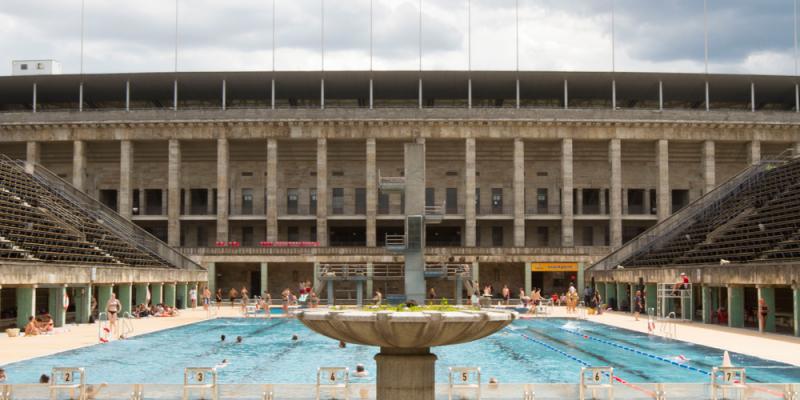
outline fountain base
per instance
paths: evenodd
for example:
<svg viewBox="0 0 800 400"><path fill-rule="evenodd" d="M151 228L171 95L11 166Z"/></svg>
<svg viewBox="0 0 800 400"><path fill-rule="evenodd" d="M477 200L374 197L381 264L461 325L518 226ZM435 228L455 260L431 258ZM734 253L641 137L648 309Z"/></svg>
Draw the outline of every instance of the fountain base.
<svg viewBox="0 0 800 400"><path fill-rule="evenodd" d="M383 400L401 400L410 399L435 400L435 363L437 359L436 355L431 353L429 348L416 348L408 349L381 347L381 352L375 356L377 367L377 379L376 383L377 393L377 398Z"/></svg>

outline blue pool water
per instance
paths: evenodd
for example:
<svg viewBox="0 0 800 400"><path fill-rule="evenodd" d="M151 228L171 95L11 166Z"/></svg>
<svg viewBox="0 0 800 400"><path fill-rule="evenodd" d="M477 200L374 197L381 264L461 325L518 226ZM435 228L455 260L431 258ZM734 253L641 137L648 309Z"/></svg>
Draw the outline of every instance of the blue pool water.
<svg viewBox="0 0 800 400"><path fill-rule="evenodd" d="M347 366L354 370L356 363L363 363L374 375L375 367L373 356L380 350L375 347L352 345L340 350L336 341L314 333L294 319L227 319L223 318L48 356L4 366L9 383L32 383L56 366L85 366L89 382L130 383L182 383L183 368L189 366L213 366L226 358L230 365L220 370L219 379L223 383L314 383L318 366ZM613 365L617 376L632 382L708 382L709 378L704 372L721 363L722 351L678 341L673 341L590 322L561 319L516 320L512 325L489 337L467 344L434 348L437 357L437 381L446 383L448 366L480 366L484 377L497 377L501 383L529 383L576 382L582 365ZM734 365L747 368L748 380L773 383L800 382L800 367L738 354L731 354ZM356 382L374 382L374 376L367 378L356 378ZM232 343L239 334L245 338L242 344ZM298 343L289 340L294 332L300 336ZM219 338L223 333L229 339L222 344ZM689 361L679 360L680 355Z"/></svg>

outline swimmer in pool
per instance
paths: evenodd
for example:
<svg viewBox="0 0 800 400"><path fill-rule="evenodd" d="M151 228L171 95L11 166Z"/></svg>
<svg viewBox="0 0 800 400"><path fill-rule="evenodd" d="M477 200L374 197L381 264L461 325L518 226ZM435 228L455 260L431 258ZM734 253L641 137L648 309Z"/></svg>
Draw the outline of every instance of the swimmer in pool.
<svg viewBox="0 0 800 400"><path fill-rule="evenodd" d="M297 334L293 334L291 338L292 341L297 341L299 340L299 336Z"/></svg>
<svg viewBox="0 0 800 400"><path fill-rule="evenodd" d="M241 336L237 336L236 341L237 345L238 344L243 342L243 337Z"/></svg>
<svg viewBox="0 0 800 400"><path fill-rule="evenodd" d="M228 366L229 364L228 360L227 359L223 359L221 363L218 364L214 367L217 369L222 369Z"/></svg>
<svg viewBox="0 0 800 400"><path fill-rule="evenodd" d="M354 374L355 377L365 377L369 376L369 374L366 370L364 365L360 363L356 365L356 370Z"/></svg>

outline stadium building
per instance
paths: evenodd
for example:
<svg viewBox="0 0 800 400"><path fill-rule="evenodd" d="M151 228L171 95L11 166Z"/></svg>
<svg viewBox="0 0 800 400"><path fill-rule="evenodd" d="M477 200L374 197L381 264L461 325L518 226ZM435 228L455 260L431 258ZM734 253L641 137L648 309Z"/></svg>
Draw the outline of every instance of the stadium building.
<svg viewBox="0 0 800 400"><path fill-rule="evenodd" d="M349 72L257 72L153 73L0 77L0 152L29 166L40 165L160 239L176 247L207 271L211 290L247 287L253 293L269 292L274 296L301 281L312 280L338 302L352 302L380 287L386 295L402 295L402 254L393 249L393 240L404 240L403 193L378 190L381 185L403 177L403 143L424 143L427 211L440 217L426 227L427 263L432 270L449 264L468 266L476 286L510 287L513 293L538 287L546 294L564 291L572 280L582 281L585 268L751 166L785 158L800 147L798 89L796 77L702 74L566 72L353 71ZM432 273L427 284L451 299L461 290L455 282ZM324 287L320 283L329 271L361 271L365 285L344 278ZM782 274L774 274L758 285L782 285L780 300L791 285ZM14 302L8 282L2 287L3 307ZM626 274L625 284L639 283L637 277Z"/></svg>

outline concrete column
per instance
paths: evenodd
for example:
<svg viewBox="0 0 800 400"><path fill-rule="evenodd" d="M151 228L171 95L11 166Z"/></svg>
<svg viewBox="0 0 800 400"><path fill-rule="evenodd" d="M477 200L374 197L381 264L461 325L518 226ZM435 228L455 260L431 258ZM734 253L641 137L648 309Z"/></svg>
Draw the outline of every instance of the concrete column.
<svg viewBox="0 0 800 400"><path fill-rule="evenodd" d="M629 215L628 199L627 195L628 193L628 189L621 189L621 209L622 215ZM649 213L649 195L646 190L645 195L644 207L645 207L646 213Z"/></svg>
<svg viewBox="0 0 800 400"><path fill-rule="evenodd" d="M151 300L152 304L159 304L164 302L164 298L163 293L164 283L151 283Z"/></svg>
<svg viewBox="0 0 800 400"><path fill-rule="evenodd" d="M731 327L736 327L740 328L744 326L744 288L740 286L729 285L727 288L728 292L728 302L727 306L728 312L728 325Z"/></svg>
<svg viewBox="0 0 800 400"><path fill-rule="evenodd" d="M149 284L145 283L135 283L136 301L137 305L141 304L148 305L147 300L147 295L149 287Z"/></svg>
<svg viewBox="0 0 800 400"><path fill-rule="evenodd" d="M109 284L102 285L96 285L97 291L97 305L98 313L106 312L106 306L110 298L113 291L113 285Z"/></svg>
<svg viewBox="0 0 800 400"><path fill-rule="evenodd" d="M759 163L761 159L761 145L759 140L754 140L749 142L747 146L747 151L748 165L754 165Z"/></svg>
<svg viewBox="0 0 800 400"><path fill-rule="evenodd" d="M562 139L561 169L562 179L562 196L561 200L562 216L562 224L561 228L562 238L561 243L562 247L574 247L573 206L573 152L572 139Z"/></svg>
<svg viewBox="0 0 800 400"><path fill-rule="evenodd" d="M327 225L328 203L329 194L327 184L327 138L319 138L317 141L317 240L321 246L328 246L328 229Z"/></svg>
<svg viewBox="0 0 800 400"><path fill-rule="evenodd" d="M267 206L267 241L273 242L278 240L278 204L277 195L278 187L277 183L278 145L276 139L270 138L267 142L267 192L266 196Z"/></svg>
<svg viewBox="0 0 800 400"><path fill-rule="evenodd" d="M646 283L645 288L646 286L646 297L645 295L646 302L645 306L647 311L649 312L649 309L652 308L655 310L657 306L657 283Z"/></svg>
<svg viewBox="0 0 800 400"><path fill-rule="evenodd" d="M332 280L328 280L327 283L327 302L328 306L335 305L334 286L334 281Z"/></svg>
<svg viewBox="0 0 800 400"><path fill-rule="evenodd" d="M793 308L793 330L794 336L800 336L800 285L796 285L792 287L793 293L793 302L792 300Z"/></svg>
<svg viewBox="0 0 800 400"><path fill-rule="evenodd" d="M170 139L168 146L168 199L167 203L168 225L168 245L176 247L180 245L180 230L181 176L182 153L179 140L175 139ZM186 213L189 214L189 208L187 204ZM187 190L185 195L189 196L189 190Z"/></svg>
<svg viewBox="0 0 800 400"><path fill-rule="evenodd" d="M476 185L476 161L475 138L465 138L465 195L464 207L465 221L464 247L476 247L476 211L475 207L476 201L475 197Z"/></svg>
<svg viewBox="0 0 800 400"><path fill-rule="evenodd" d="M229 143L227 139L218 139L217 142L217 225L217 241L229 241L228 221L229 183Z"/></svg>
<svg viewBox="0 0 800 400"><path fill-rule="evenodd" d="M206 264L208 279L208 287L212 294L216 292L216 268L215 263L211 262Z"/></svg>
<svg viewBox="0 0 800 400"><path fill-rule="evenodd" d="M41 155L41 146L39 142L30 141L26 143L26 172L30 174L34 172L34 164L40 163Z"/></svg>
<svg viewBox="0 0 800 400"><path fill-rule="evenodd" d="M133 142L129 140L122 140L120 143L120 179L118 197L119 213L123 218L131 220L132 212L131 202L132 198L131 183L131 178L133 170Z"/></svg>
<svg viewBox="0 0 800 400"><path fill-rule="evenodd" d="M28 287L20 287L16 288L17 323L17 327L23 330L28 321L28 317L36 315L36 286L30 286Z"/></svg>
<svg viewBox="0 0 800 400"><path fill-rule="evenodd" d="M263 294L263 292L267 291L268 293L268 263L264 262L260 263L260 285L262 293L258 294L252 294L255 295L259 295Z"/></svg>
<svg viewBox="0 0 800 400"><path fill-rule="evenodd" d="M716 185L715 147L715 142L711 140L707 140L703 142L702 153L702 169L704 181L704 194L710 192Z"/></svg>
<svg viewBox="0 0 800 400"><path fill-rule="evenodd" d="M472 263L472 267L471 267L474 286L474 288L472 289L479 291L482 295L482 288L479 281L480 279L479 268L480 266L478 261L473 261Z"/></svg>
<svg viewBox="0 0 800 400"><path fill-rule="evenodd" d="M532 274L530 268L530 263L527 262L523 263L523 264L524 288L526 294L530 293L532 289Z"/></svg>
<svg viewBox="0 0 800 400"><path fill-rule="evenodd" d="M118 290L118 299L121 304L120 312L123 313L132 311L132 283L121 283L117 284Z"/></svg>
<svg viewBox="0 0 800 400"><path fill-rule="evenodd" d="M372 298L374 291L374 282L373 278L374 272L374 267L373 262L369 261L366 263L367 273L366 288L367 298L370 299Z"/></svg>
<svg viewBox="0 0 800 400"><path fill-rule="evenodd" d="M368 247L376 247L376 230L377 200L378 196L376 176L377 175L376 158L376 140L373 138L368 138L366 142L366 233L366 243Z"/></svg>
<svg viewBox="0 0 800 400"><path fill-rule="evenodd" d="M176 283L163 283L163 292L164 302L167 306L174 307L176 306Z"/></svg>
<svg viewBox="0 0 800 400"><path fill-rule="evenodd" d="M586 285L585 286L584 268L585 266L583 262L579 262L577 265L577 269L575 286L579 293L582 299L584 289Z"/></svg>
<svg viewBox="0 0 800 400"><path fill-rule="evenodd" d="M669 163L668 141L664 139L661 139L656 142L656 162L658 170L657 187L657 212L658 220L661 221L667 218L671 214L670 205Z"/></svg>
<svg viewBox="0 0 800 400"><path fill-rule="evenodd" d="M702 317L702 322L706 324L711 323L711 318L715 310L712 305L712 291L711 287L705 285L701 287Z"/></svg>
<svg viewBox="0 0 800 400"><path fill-rule="evenodd" d="M776 332L775 303L775 291L774 287L762 286L758 286L758 299L764 299L768 308L768 314L765 323L764 330L767 332Z"/></svg>
<svg viewBox="0 0 800 400"><path fill-rule="evenodd" d="M207 192L207 210L206 214L211 216L214 212L213 211L215 198L214 197L214 193L212 189L213 188L209 188ZM186 193L189 194L190 196L190 193Z"/></svg>
<svg viewBox="0 0 800 400"><path fill-rule="evenodd" d="M359 307L363 306L363 301L364 295L363 297L364 287L364 282L365 281L359 280L357 281L356 282L356 303Z"/></svg>
<svg viewBox="0 0 800 400"><path fill-rule="evenodd" d="M55 288L49 288L49 295L51 306L48 311L53 318L54 326L57 327L62 327L65 325L66 317L66 310L64 307L64 297L66 294L66 286L62 286Z"/></svg>
<svg viewBox="0 0 800 400"><path fill-rule="evenodd" d="M91 313L92 285L87 285L86 287L76 288L76 294L72 300L75 301L76 319L77 323L89 323Z"/></svg>
<svg viewBox="0 0 800 400"><path fill-rule="evenodd" d="M577 215L583 215L583 211L582 192L582 188L577 188L572 191L575 193L575 197L574 201L576 202L575 207L574 206Z"/></svg>
<svg viewBox="0 0 800 400"><path fill-rule="evenodd" d="M176 307L182 310L189 308L190 304L190 300L188 294L188 283L177 283L176 288ZM200 294L198 294L198 298L202 298Z"/></svg>
<svg viewBox="0 0 800 400"><path fill-rule="evenodd" d="M79 140L75 140L73 143L73 186L81 191L85 191L86 161L86 142Z"/></svg>
<svg viewBox="0 0 800 400"><path fill-rule="evenodd" d="M609 196L609 212L610 220L609 224L610 238L610 244L612 248L619 248L622 244L622 211L621 202L622 198L621 155L621 141L618 139L611 139L609 143L609 158L611 173Z"/></svg>
<svg viewBox="0 0 800 400"><path fill-rule="evenodd" d="M525 145L523 139L517 138L514 140L513 161L513 185L514 201L513 205L514 219L514 247L525 247Z"/></svg>

